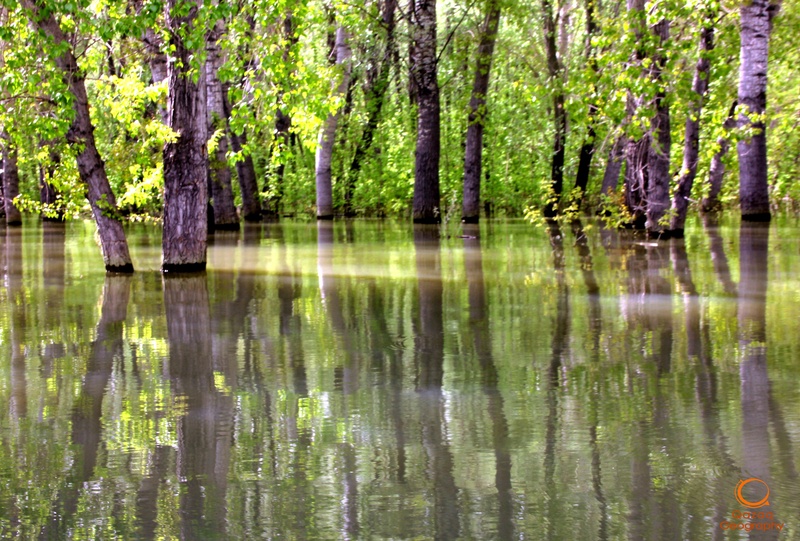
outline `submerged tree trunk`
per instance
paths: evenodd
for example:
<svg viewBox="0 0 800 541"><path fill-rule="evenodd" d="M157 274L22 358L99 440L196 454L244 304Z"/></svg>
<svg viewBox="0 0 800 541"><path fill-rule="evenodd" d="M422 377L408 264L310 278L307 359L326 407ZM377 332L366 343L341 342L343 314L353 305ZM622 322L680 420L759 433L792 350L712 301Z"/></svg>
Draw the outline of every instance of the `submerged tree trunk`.
<svg viewBox="0 0 800 541"><path fill-rule="evenodd" d="M221 39L223 32L222 24L218 21L208 40L206 47L207 56L205 65L206 79L206 98L209 136L219 131L215 150L213 156L209 156L208 172L214 209L214 228L222 230L238 230L240 226L235 206L231 180L231 171L227 161L228 142L227 131L227 118L224 103L224 88L218 76L218 72L223 62L220 47L216 40Z"/></svg>
<svg viewBox="0 0 800 541"><path fill-rule="evenodd" d="M740 188L739 192L742 219L749 221L769 221L770 217L767 164L766 124L763 119L767 102L766 94L767 90L768 50L771 27L770 22L770 0L752 0L741 3L740 10L741 25L740 74L738 97L741 110L737 126L748 133L747 137L741 139L737 145L739 160Z"/></svg>
<svg viewBox="0 0 800 541"><path fill-rule="evenodd" d="M347 176L344 197L344 212L347 217L355 216L353 205L354 186L367 152L371 147L375 133L377 129L386 94L389 86L394 47L395 13L397 5L397 0L384 0L382 8L382 16L383 24L386 30L386 42L380 67L367 70L368 87L365 92L368 118L360 140L356 148L349 172Z"/></svg>
<svg viewBox="0 0 800 541"><path fill-rule="evenodd" d="M672 202L673 215L671 219L670 229L673 235L682 237L685 224L689 200L696 175L699 155L700 116L702 111L703 103L708 90L710 69L708 54L714 47L714 28L712 24L713 18L709 17L707 25L701 30L700 51L692 86L693 100L690 104L686 122L683 161L681 173Z"/></svg>
<svg viewBox="0 0 800 541"><path fill-rule="evenodd" d="M670 204L669 191L671 177L670 172L670 153L671 141L669 104L666 94L667 90L662 80L662 72L666 62L665 53L654 54L652 78L658 86L655 99L656 113L651 122L652 142L647 159L648 176L647 193L646 228L649 235L654 236L661 236L666 228L662 221ZM659 38L659 42L662 47L669 38L670 21L662 20L653 27L653 33Z"/></svg>
<svg viewBox="0 0 800 541"><path fill-rule="evenodd" d="M574 186L580 190L578 204L582 202L587 188L590 174L591 162L594 155L596 133L595 126L599 108L592 95L589 107L587 133L580 151L578 168ZM595 76L599 72L595 53L595 49L591 42L593 37L598 32L598 26L595 17L595 0L584 0L586 18L585 25L585 50L587 62ZM595 84L593 80L591 88L594 94ZM617 170L617 181L619 174L619 170Z"/></svg>
<svg viewBox="0 0 800 541"><path fill-rule="evenodd" d="M557 54L556 27L552 3L548 0L542 0L542 7L544 18L544 40L547 59L548 72L551 83L555 87L553 98L554 124L555 130L553 152L551 166L551 192L547 194L548 200L545 205L544 213L545 217L551 218L556 216L558 212L558 202L563 190L563 169L565 158L566 127L567 117L564 105L565 98L563 93L562 66Z"/></svg>
<svg viewBox="0 0 800 541"><path fill-rule="evenodd" d="M463 190L462 219L463 223L478 223L480 215L480 192L484 125L488 112L486 102L486 98L489 86L490 71L493 53L498 30L501 12L500 2L496 0L491 0L488 9L483 25L477 53L476 67L471 98L466 139Z"/></svg>
<svg viewBox="0 0 800 541"><path fill-rule="evenodd" d="M206 265L207 230L207 126L206 79L205 70L200 69L195 82L190 72L195 51L188 49L182 35L196 31L194 26L199 4L193 5L185 16L175 15L179 0L167 0L166 22L171 32L171 43L176 61L169 64L168 110L168 125L179 133L177 140L166 144L163 151L164 171L163 258L161 267L164 272L188 272L204 270Z"/></svg>
<svg viewBox="0 0 800 541"><path fill-rule="evenodd" d="M413 43L411 74L412 84L418 105L417 134L415 160L415 177L413 201L413 222L418 223L441 223L439 170L440 152L440 110L439 89L437 73L437 49L436 0L417 0L413 6Z"/></svg>
<svg viewBox="0 0 800 541"><path fill-rule="evenodd" d="M333 219L332 174L331 166L337 126L340 115L338 111L328 115L319 138L319 144L316 156L316 193L317 219L322 220ZM334 47L336 60L336 65L342 67L343 75L341 81L335 90L336 94L342 96L346 93L349 84L351 69L350 59L352 55L348 40L347 31L341 26L337 28Z"/></svg>
<svg viewBox="0 0 800 541"><path fill-rule="evenodd" d="M6 224L14 226L21 225L21 212L16 206L13 201L19 194L19 177L17 163L17 150L10 141L6 140L3 149L2 163L3 167L2 179L3 185L3 203L6 220Z"/></svg>
<svg viewBox="0 0 800 541"><path fill-rule="evenodd" d="M66 37L51 11L41 9L36 0L22 0L22 6L31 12L31 22L53 40L55 44L63 47L63 52L56 59L56 64L69 88L72 97L74 116L66 137L69 144L79 149L76 159L80 177L87 187L87 194L96 223L106 270L113 272L134 272L124 231L117 215L116 199L110 187L103 162L96 147L94 137L94 127L91 121L88 99L85 86L85 76L78 66L76 58Z"/></svg>
<svg viewBox="0 0 800 541"><path fill-rule="evenodd" d="M604 174L601 190L601 194L608 195L617 190L619 183L620 174L624 158L625 144L625 140L624 136L618 136L615 140L610 150Z"/></svg>
<svg viewBox="0 0 800 541"><path fill-rule="evenodd" d="M721 190L725 172L725 168L724 159L731 145L726 134L736 128L737 122L735 112L738 102L734 101L727 118L723 126L726 132L725 136L719 136L716 142L718 149L712 158L709 171L709 188L708 195L702 200L701 207L702 211L707 213L719 210L720 204L718 197Z"/></svg>
<svg viewBox="0 0 800 541"><path fill-rule="evenodd" d="M60 161L60 155L51 148L49 152L49 164L40 164L39 171L40 177L39 181L40 195L40 201L45 207L42 217L43 221L60 222L64 220L64 209L58 200L60 194L55 186L50 182Z"/></svg>
<svg viewBox="0 0 800 541"><path fill-rule="evenodd" d="M242 213L246 222L256 222L261 221L262 209L258 194L258 184L253 159L249 152L243 154L243 148L248 144L245 131L238 135L231 130L228 122L228 132L231 148L235 153L243 155L236 162L237 177L242 199ZM222 100L226 119L230 119L231 108L227 96L227 89L223 85Z"/></svg>

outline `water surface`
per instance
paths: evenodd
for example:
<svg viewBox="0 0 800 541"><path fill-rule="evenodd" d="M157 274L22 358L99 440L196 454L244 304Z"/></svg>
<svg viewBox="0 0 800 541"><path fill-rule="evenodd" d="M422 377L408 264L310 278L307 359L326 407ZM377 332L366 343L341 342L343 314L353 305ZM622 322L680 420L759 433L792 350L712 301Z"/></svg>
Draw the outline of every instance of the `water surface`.
<svg viewBox="0 0 800 541"><path fill-rule="evenodd" d="M91 223L39 224L0 230L0 501L0 537L56 539L710 539L800 539L800 361L800 229L796 218L780 217L769 227L691 223L685 240L653 242L584 222L539 228L520 222L491 222L475 228L437 230L387 222L263 224L213 236L206 275L164 277L159 273L160 231L151 225L130 228L129 237L138 272L132 276L105 276ZM773 519L734 519L735 512L750 511L734 497L738 481L757 477L741 493L746 502L757 503L769 486L769 504L753 510ZM722 523L782 523L782 532L722 530Z"/></svg>

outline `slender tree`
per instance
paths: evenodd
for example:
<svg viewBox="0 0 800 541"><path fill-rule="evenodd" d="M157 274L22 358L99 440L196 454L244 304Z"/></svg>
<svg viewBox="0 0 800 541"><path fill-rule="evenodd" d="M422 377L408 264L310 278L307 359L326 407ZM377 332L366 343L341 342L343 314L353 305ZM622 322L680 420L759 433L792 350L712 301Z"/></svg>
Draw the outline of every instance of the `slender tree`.
<svg viewBox="0 0 800 541"><path fill-rule="evenodd" d="M437 223L441 222L439 172L440 150L440 110L439 89L437 73L437 49L436 0L411 0L410 15L413 21L413 34L411 64L411 85L417 101L417 135L415 159L415 177L413 201L413 222L418 223Z"/></svg>
<svg viewBox="0 0 800 541"><path fill-rule="evenodd" d="M198 69L193 77L191 71L193 56L197 52L189 48L186 37L198 31L195 25L201 0L186 2L179 0L168 0L166 7L166 20L170 35L170 44L174 60L168 64L168 125L179 134L176 140L165 145L163 154L164 168L164 204L162 248L163 252L162 267L163 272L198 271L204 270L206 265L207 230L207 177L208 159L206 146L208 135L205 69Z"/></svg>
<svg viewBox="0 0 800 541"><path fill-rule="evenodd" d="M707 196L702 199L701 206L703 212L712 212L718 210L720 206L719 198L726 169L724 159L730 147L730 143L727 134L716 138L717 150L712 158L709 170L709 175L708 182L709 186ZM737 123L736 114L736 110L738 102L734 101L727 118L723 125L726 132L729 132L736 128Z"/></svg>
<svg viewBox="0 0 800 541"><path fill-rule="evenodd" d="M670 171L670 158L671 140L669 103L662 74L666 61L666 52L662 49L669 37L670 22L665 19L658 22L654 27L653 32L658 39L659 51L653 56L651 79L656 83L657 87L655 98L655 114L651 121L651 132L652 142L647 156L646 211L646 228L649 236L659 236L663 234L666 228L662 221L670 204L669 187L671 178Z"/></svg>
<svg viewBox="0 0 800 541"><path fill-rule="evenodd" d="M494 48L497 37L501 13L500 0L489 0L487 11L481 30L480 39L477 54L475 74L469 108L468 126L466 137L462 213L462 222L467 223L478 223L480 215L480 192L484 127L488 111L486 98L488 93L490 72Z"/></svg>
<svg viewBox="0 0 800 541"><path fill-rule="evenodd" d="M341 114L337 109L336 113L330 113L327 118L320 134L316 157L316 192L317 220L333 219L332 174L331 165L338 121ZM341 26L337 28L334 47L335 53L335 62L342 70L342 78L335 90L335 95L344 96L347 90L350 81L351 67L350 59L352 54L348 41L347 31Z"/></svg>
<svg viewBox="0 0 800 541"><path fill-rule="evenodd" d="M4 211L7 225L14 226L22 225L21 213L13 201L20 194L19 181L19 176L17 162L17 149L7 138L3 147L2 167L3 199Z"/></svg>
<svg viewBox="0 0 800 541"><path fill-rule="evenodd" d="M208 168L210 189L214 205L214 228L224 230L238 230L240 226L235 206L231 178L231 170L227 162L228 145L227 118L224 95L226 90L219 78L218 73L223 63L222 51L219 42L224 33L223 21L217 21L207 38L205 72L206 70L206 94L208 125L208 133L215 136L214 153L210 155Z"/></svg>
<svg viewBox="0 0 800 541"><path fill-rule="evenodd" d="M558 211L558 201L563 190L563 169L564 165L567 121L562 75L563 67L558 55L555 15L551 0L542 0L542 9L544 20L544 41L549 79L553 88L553 111L554 133L553 152L551 160L551 178L549 199L545 206L544 215L549 218L555 217Z"/></svg>
<svg viewBox="0 0 800 541"><path fill-rule="evenodd" d="M708 89L710 69L710 61L708 56L714 47L714 24L715 12L711 12L705 19L700 36L700 49L699 58L696 64L692 87L692 96L686 121L683 160L683 164L675 193L672 200L672 215L670 227L673 236L682 236L685 224L689 199L696 174L699 157L700 116Z"/></svg>
<svg viewBox="0 0 800 541"><path fill-rule="evenodd" d="M104 164L96 147L88 99L85 84L85 75L79 67L70 42L59 24L51 7L43 5L40 0L21 0L21 5L27 10L32 24L51 39L57 54L54 61L68 87L72 98L73 118L66 135L68 143L78 149L76 159L80 178L87 187L87 194L96 223L106 270L114 272L134 272L124 231L116 212L116 200L109 183Z"/></svg>
<svg viewBox="0 0 800 541"><path fill-rule="evenodd" d="M599 111L599 107L594 95L591 95L589 105L587 131L586 136L580 150L579 163L575 183L575 187L580 189L579 197L581 202L586 191L588 184L592 159L594 155L595 145L597 116ZM595 15L596 0L584 0L585 18L585 57L588 65L592 72L592 77L595 77L598 71L598 66L595 48L592 43L593 38L599 30ZM596 93L596 86L593 79L590 90L592 94ZM617 170L616 180L618 181L619 170Z"/></svg>

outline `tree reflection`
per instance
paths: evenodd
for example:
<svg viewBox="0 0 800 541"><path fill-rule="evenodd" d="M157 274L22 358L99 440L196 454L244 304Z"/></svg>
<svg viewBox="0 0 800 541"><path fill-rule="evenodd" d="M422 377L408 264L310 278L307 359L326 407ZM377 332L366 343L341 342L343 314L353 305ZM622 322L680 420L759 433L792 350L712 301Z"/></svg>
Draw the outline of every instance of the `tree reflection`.
<svg viewBox="0 0 800 541"><path fill-rule="evenodd" d="M71 443L80 449L57 497L57 507L52 511L40 537L44 539L66 539L72 519L76 512L80 496L85 483L93 477L102 435L102 405L112 372L114 360L123 355L123 323L126 317L129 300L131 279L130 275L107 275L104 283L100 316L90 351L79 395L75 403L72 415Z"/></svg>
<svg viewBox="0 0 800 541"><path fill-rule="evenodd" d="M479 363L483 387L487 398L488 412L492 425L492 440L495 456L495 484L498 502L497 536L501 539L512 539L514 535L511 471L512 464L509 446L509 430L505 412L503 397L498 387L498 371L492 351L491 332L489 326L489 314L483 268L483 253L481 248L480 227L476 224L464 224L464 257L469 299L469 327L475 353Z"/></svg>
<svg viewBox="0 0 800 541"><path fill-rule="evenodd" d="M460 525L458 501L458 492L453 474L453 458L446 435L445 405L442 391L443 379L444 343L442 302L443 298L443 287L441 275L439 232L436 226L414 225L414 238L418 287L418 314L414 322L414 354L416 391L419 399L423 446L428 462L428 471L432 474L434 506L433 510L434 534L435 539L454 539L460 537Z"/></svg>
<svg viewBox="0 0 800 541"><path fill-rule="evenodd" d="M742 479L753 477L760 479L770 485L772 478L770 472L771 453L768 427L770 395L770 383L767 364L766 307L768 275L768 265L769 223L752 223L742 221L740 228L739 244L740 248L739 268L740 278L738 293L738 308L737 312L739 348L741 356L740 371L742 419ZM750 532L750 539L777 539L778 531L754 531ZM758 501L762 495L751 491L758 483L750 483L743 492L750 501ZM774 512L772 504L759 508L759 512Z"/></svg>
<svg viewBox="0 0 800 541"><path fill-rule="evenodd" d="M217 379L212 351L208 293L205 274L166 276L162 279L169 345L169 372L176 399L185 402L185 412L178 422L178 449L177 453L178 473L182 486L180 501L180 533L182 539L223 538L225 531L225 498L228 464L227 448L231 437L222 423L225 409L223 404L228 402L225 377Z"/></svg>
<svg viewBox="0 0 800 541"><path fill-rule="evenodd" d="M10 314L9 328L11 350L10 369L11 399L9 405L12 418L18 420L27 416L27 390L25 345L26 322L27 318L26 309L27 304L25 291L23 285L23 253L22 228L5 227L5 255L6 263L5 272L8 301L11 307Z"/></svg>

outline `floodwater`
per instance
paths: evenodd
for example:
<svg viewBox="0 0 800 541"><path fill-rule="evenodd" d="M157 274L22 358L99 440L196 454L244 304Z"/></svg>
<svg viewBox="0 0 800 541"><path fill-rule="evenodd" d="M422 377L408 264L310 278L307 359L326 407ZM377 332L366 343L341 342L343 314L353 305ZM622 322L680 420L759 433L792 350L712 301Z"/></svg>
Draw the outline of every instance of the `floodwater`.
<svg viewBox="0 0 800 541"><path fill-rule="evenodd" d="M685 241L653 242L586 223L539 228L522 222L490 222L477 229L413 229L409 224L384 222L264 224L213 236L206 275L164 277L159 273L160 231L144 224L128 230L137 273L132 276L105 276L91 223L52 225L30 221L22 228L0 230L0 539L114 539L800 539L800 223L784 215L766 226L690 223Z"/></svg>

